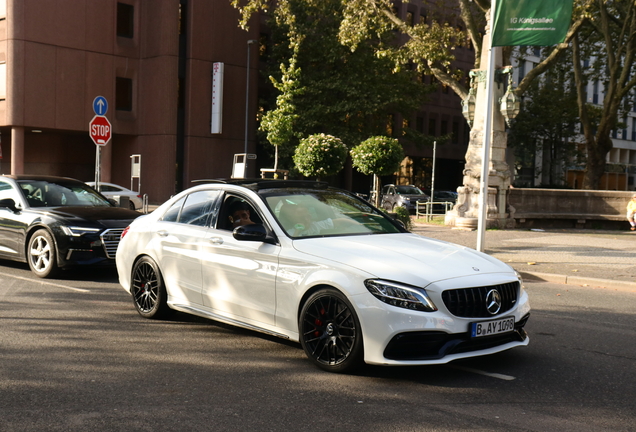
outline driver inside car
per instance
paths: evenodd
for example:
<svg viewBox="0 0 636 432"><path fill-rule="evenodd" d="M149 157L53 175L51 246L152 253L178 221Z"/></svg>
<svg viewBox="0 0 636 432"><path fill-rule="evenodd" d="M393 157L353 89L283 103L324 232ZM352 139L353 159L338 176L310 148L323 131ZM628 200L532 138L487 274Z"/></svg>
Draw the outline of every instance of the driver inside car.
<svg viewBox="0 0 636 432"><path fill-rule="evenodd" d="M237 201L230 206L230 214L229 219L233 229L237 227L246 225L250 225L256 223L251 220L251 214L249 206L243 202Z"/></svg>

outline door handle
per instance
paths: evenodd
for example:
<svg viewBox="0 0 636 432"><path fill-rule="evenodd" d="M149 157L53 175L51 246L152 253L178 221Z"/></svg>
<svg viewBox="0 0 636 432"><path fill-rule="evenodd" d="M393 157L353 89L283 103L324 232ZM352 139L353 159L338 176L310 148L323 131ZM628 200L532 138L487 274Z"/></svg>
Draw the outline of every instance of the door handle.
<svg viewBox="0 0 636 432"><path fill-rule="evenodd" d="M166 237L168 236L168 232L163 230L161 231L157 231L157 235L159 235L161 237Z"/></svg>
<svg viewBox="0 0 636 432"><path fill-rule="evenodd" d="M208 240L213 244L218 245L223 244L223 238L219 237L213 237Z"/></svg>

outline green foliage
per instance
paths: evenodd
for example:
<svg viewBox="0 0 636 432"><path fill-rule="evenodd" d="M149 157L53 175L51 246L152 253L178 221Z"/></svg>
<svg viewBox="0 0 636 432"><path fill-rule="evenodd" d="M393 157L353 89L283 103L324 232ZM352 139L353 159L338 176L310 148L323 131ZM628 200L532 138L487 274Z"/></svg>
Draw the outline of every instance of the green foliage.
<svg viewBox="0 0 636 432"><path fill-rule="evenodd" d="M357 170L366 175L374 174L380 176L390 175L397 171L404 157L404 151L397 139L381 136L375 136L364 141L359 145L353 148L350 153L352 157L353 165Z"/></svg>
<svg viewBox="0 0 636 432"><path fill-rule="evenodd" d="M341 140L331 135L319 134L315 134L301 140L294 154L293 159L299 172L308 177L317 176L317 177L333 175L337 174L344 166L348 153L348 148L343 144Z"/></svg>
<svg viewBox="0 0 636 432"><path fill-rule="evenodd" d="M346 3L341 0L280 0L275 8L269 10L271 35L268 45L267 57L263 57L266 73L274 87L269 95L260 101L263 114L260 128L268 142L278 146L281 166L291 168L291 156L301 137L322 133L337 136L349 147L371 136L385 134L388 114L400 113L407 118L420 107L430 89L419 81L415 69L396 67L396 59L375 55L375 45L394 40L395 34L390 31L377 33L373 39L361 42L355 51L341 44L338 37ZM233 1L242 13L244 25L251 15L268 7L270 2L262 0ZM413 136L412 143L426 142L422 136Z"/></svg>
<svg viewBox="0 0 636 432"><path fill-rule="evenodd" d="M578 106L573 74L569 66L569 58L564 58L546 72L540 81L536 79L526 92L521 111L514 121L508 135L508 145L515 149L516 165L518 170L524 168L526 173L533 172L532 176L541 180L543 186L562 184L565 179L565 170L576 157L576 125L578 121ZM516 187L534 187L534 181L528 175L524 177L518 176L515 182ZM539 169L535 164L538 154L542 157Z"/></svg>
<svg viewBox="0 0 636 432"><path fill-rule="evenodd" d="M411 219L409 212L406 208L400 206L395 208L395 213L396 219L402 222L406 228L407 230L411 230L413 225Z"/></svg>

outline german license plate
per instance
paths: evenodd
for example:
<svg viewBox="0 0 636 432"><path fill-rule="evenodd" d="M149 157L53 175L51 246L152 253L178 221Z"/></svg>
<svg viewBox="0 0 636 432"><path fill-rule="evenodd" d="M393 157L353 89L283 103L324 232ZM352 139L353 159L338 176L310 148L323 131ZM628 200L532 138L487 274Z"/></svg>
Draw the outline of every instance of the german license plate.
<svg viewBox="0 0 636 432"><path fill-rule="evenodd" d="M471 323L471 337L478 337L489 336L513 331L515 322L514 317L505 318L496 320Z"/></svg>

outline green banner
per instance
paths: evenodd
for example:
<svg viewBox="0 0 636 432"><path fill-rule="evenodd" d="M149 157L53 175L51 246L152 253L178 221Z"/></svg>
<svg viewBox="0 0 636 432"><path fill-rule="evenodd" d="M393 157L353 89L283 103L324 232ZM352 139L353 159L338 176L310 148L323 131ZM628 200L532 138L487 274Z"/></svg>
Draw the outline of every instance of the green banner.
<svg viewBox="0 0 636 432"><path fill-rule="evenodd" d="M497 0L496 5L494 23L492 35L492 46L550 46L563 42L569 28L572 14L573 0Z"/></svg>

